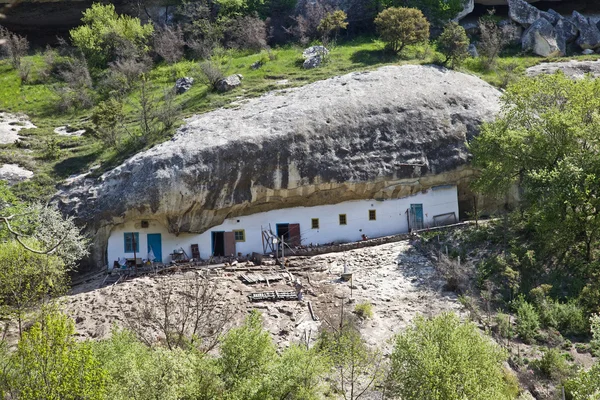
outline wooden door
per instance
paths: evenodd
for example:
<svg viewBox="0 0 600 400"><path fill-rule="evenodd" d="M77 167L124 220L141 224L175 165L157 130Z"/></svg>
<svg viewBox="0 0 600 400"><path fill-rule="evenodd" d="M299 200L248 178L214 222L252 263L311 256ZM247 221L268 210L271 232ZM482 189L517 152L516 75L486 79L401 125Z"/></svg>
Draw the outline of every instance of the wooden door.
<svg viewBox="0 0 600 400"><path fill-rule="evenodd" d="M226 232L224 233L225 251L225 256L236 256L236 245L234 232Z"/></svg>
<svg viewBox="0 0 600 400"><path fill-rule="evenodd" d="M299 246L301 245L300 224L289 224L290 247L291 246Z"/></svg>

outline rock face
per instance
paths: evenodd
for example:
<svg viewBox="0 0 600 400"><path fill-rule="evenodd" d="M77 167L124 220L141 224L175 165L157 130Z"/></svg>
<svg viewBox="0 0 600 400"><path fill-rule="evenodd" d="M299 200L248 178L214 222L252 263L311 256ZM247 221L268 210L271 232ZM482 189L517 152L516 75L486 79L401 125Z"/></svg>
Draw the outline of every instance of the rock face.
<svg viewBox="0 0 600 400"><path fill-rule="evenodd" d="M296 89L276 91L246 102L237 108L220 109L188 119L172 140L136 155L97 180L83 178L63 187L56 200L63 210L87 225L94 239L93 262L101 266L107 239L113 226L128 220L151 219L159 221L173 233L190 232L201 233L229 218L288 207L333 204L349 200L404 197L435 185L457 183L464 199L472 197L465 194L465 183L475 173L467 166L470 157L464 143L478 134L481 122L492 118L499 110L499 91L476 77L432 66L387 66L371 72L354 73L321 81Z"/></svg>
<svg viewBox="0 0 600 400"><path fill-rule="evenodd" d="M512 20L525 27L529 27L531 25L536 21L541 18L550 18L546 12L541 11L535 7L523 0L508 0L509 12L509 16Z"/></svg>
<svg viewBox="0 0 600 400"><path fill-rule="evenodd" d="M531 25L524 33L521 40L523 50L530 51L538 55L546 57L551 56L557 56L564 55L566 51L564 46L566 42L562 41L562 49L557 42L556 33L552 25L547 19L540 18Z"/></svg>

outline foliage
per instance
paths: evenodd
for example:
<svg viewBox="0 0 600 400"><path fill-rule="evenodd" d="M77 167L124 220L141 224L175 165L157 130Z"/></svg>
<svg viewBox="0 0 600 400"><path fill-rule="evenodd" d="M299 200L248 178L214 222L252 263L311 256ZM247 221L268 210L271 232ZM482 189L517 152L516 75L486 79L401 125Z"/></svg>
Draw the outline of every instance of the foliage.
<svg viewBox="0 0 600 400"><path fill-rule="evenodd" d="M600 216L595 211L600 208L597 192L600 187L600 159L596 156L599 142L596 134L600 121L597 111L600 101L600 82L591 79L571 80L560 73L522 80L519 84L510 86L502 98L502 113L494 122L484 125L481 134L470 143L469 147L474 155L474 165L482 170L481 175L476 184L478 190L488 193L505 194L512 185L518 184L523 192L521 207L524 221L542 254L553 255L577 266L573 271L581 273L580 279L589 279L588 270L583 266L596 260L595 250L599 242Z"/></svg>
<svg viewBox="0 0 600 400"><path fill-rule="evenodd" d="M0 48L1 52L8 56L14 69L20 70L22 66L21 60L27 53L29 49L29 43L26 37L21 36L15 33L9 31L0 25ZM23 79L25 82L27 79Z"/></svg>
<svg viewBox="0 0 600 400"><path fill-rule="evenodd" d="M520 338L526 342L533 342L538 333L540 326L539 316L533 305L527 302L521 297L516 302L517 324L516 331Z"/></svg>
<svg viewBox="0 0 600 400"><path fill-rule="evenodd" d="M261 314L254 310L247 318L243 326L231 330L221 341L219 365L222 379L227 388L239 398L250 398L258 392L261 382L258 378L269 372L271 368L271 361L277 355L269 333L262 329Z"/></svg>
<svg viewBox="0 0 600 400"><path fill-rule="evenodd" d="M600 395L600 363L598 361L587 371L581 371L574 377L565 383L565 388L573 400L581 400L598 399ZM600 318L597 314L590 318L590 327L593 338L590 343L592 347L596 349L600 348Z"/></svg>
<svg viewBox="0 0 600 400"><path fill-rule="evenodd" d="M124 119L123 104L115 98L110 99L100 103L94 110L91 119L95 127L95 134L100 139L108 146L112 147L116 147L123 131L124 123Z"/></svg>
<svg viewBox="0 0 600 400"><path fill-rule="evenodd" d="M447 24L446 25L441 35L438 39L438 49L445 57L444 64L450 64L452 68L459 67L462 63L469 55L468 51L469 41L465 29L454 21Z"/></svg>
<svg viewBox="0 0 600 400"><path fill-rule="evenodd" d="M352 321L347 319L342 321L340 327L322 331L316 345L317 349L328 357L335 371L331 381L333 390L337 393L341 393L345 400L356 400L367 394L370 389L380 383L383 377L382 356L378 350L369 348L364 341L358 329Z"/></svg>
<svg viewBox="0 0 600 400"><path fill-rule="evenodd" d="M110 339L105 340L95 343L93 347L94 353L107 373L107 390L112 400L138 398L145 399L158 398L167 400L171 399L192 398L206 399L213 398L222 391L217 375L216 366L213 361L196 352L179 349L170 350L162 347L150 347L137 340L133 333L114 328Z"/></svg>
<svg viewBox="0 0 600 400"><path fill-rule="evenodd" d="M489 16L485 16L480 18L478 22L480 33L481 31L480 38L477 48L485 69L490 70L495 66L497 58L509 42L506 32L499 26L497 21Z"/></svg>
<svg viewBox="0 0 600 400"><path fill-rule="evenodd" d="M140 20L126 15L120 15L116 13L114 5L110 4L103 5L95 2L90 8L83 12L82 25L71 30L70 35L73 44L82 51L94 67L102 67L117 57L117 50L122 50L126 47L135 54L145 53L148 49L148 42L154 30L152 24L141 24Z"/></svg>
<svg viewBox="0 0 600 400"><path fill-rule="evenodd" d="M433 25L441 27L457 16L459 12L463 10L464 4L464 0L380 0L381 7L385 8L405 6L421 10L426 17Z"/></svg>
<svg viewBox="0 0 600 400"><path fill-rule="evenodd" d="M219 81L225 77L224 69L219 63L212 60L207 60L199 63L199 69L201 74L200 79L204 82L212 89L210 90L215 90L216 86Z"/></svg>
<svg viewBox="0 0 600 400"><path fill-rule="evenodd" d="M508 398L502 363L506 357L503 351L487 337L483 336L475 325L469 322L461 322L455 314L447 313L431 319L417 317L412 326L396 337L395 344L391 357L391 369L389 377L389 384L391 392L406 400L417 399L497 399Z"/></svg>
<svg viewBox="0 0 600 400"><path fill-rule="evenodd" d="M348 24L347 20L347 16L345 12L341 10L336 10L326 14L324 18L320 22L317 28L318 31L321 35L321 39L324 46L330 46L330 38L333 33L333 43L337 42L337 38L340 30L347 28Z"/></svg>
<svg viewBox="0 0 600 400"><path fill-rule="evenodd" d="M170 27L158 27L153 36L153 50L166 62L171 65L181 60L184 55L184 51L185 41L181 27L172 28Z"/></svg>
<svg viewBox="0 0 600 400"><path fill-rule="evenodd" d="M0 371L0 376L4 374L4 379L0 378L0 382L6 384L5 391L11 394L11 398L27 400L47 399L51 400L104 399L106 376L92 352L92 345L88 342L78 343L74 336L75 331L73 322L66 316L55 313L46 314L42 321L35 323L29 331L24 333L18 345L17 351L10 355L9 366L4 371Z"/></svg>
<svg viewBox="0 0 600 400"><path fill-rule="evenodd" d="M541 359L532 361L531 366L539 371L540 374L546 378L550 379L557 382L561 382L573 375L573 369L563 355L556 349L547 349L544 353Z"/></svg>
<svg viewBox="0 0 600 400"><path fill-rule="evenodd" d="M513 330L512 326L510 322L510 315L502 313L498 313L496 316L496 321L498 333L503 337L509 339L513 338Z"/></svg>
<svg viewBox="0 0 600 400"><path fill-rule="evenodd" d="M562 303L547 297L547 292L551 287L550 285L540 285L542 286L531 290L530 294L539 313L541 322L544 326L556 329L565 335L585 335L588 330L587 322L583 310L575 301L571 300L566 303ZM543 286L548 288L545 292Z"/></svg>
<svg viewBox="0 0 600 400"><path fill-rule="evenodd" d="M372 304L369 302L363 302L356 305L354 311L355 314L364 319L368 319L373 317L374 314Z"/></svg>
<svg viewBox="0 0 600 400"><path fill-rule="evenodd" d="M429 23L420 10L412 8L398 7L391 7L379 13L374 22L383 41L387 42L389 48L396 53L400 53L406 45L411 45L427 41L429 37Z"/></svg>

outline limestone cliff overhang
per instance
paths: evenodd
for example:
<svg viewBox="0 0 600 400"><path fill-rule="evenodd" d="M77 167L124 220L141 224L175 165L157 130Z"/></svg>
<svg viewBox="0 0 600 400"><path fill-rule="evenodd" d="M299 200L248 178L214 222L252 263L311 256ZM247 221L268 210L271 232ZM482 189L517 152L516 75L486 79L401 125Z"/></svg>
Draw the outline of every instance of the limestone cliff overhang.
<svg viewBox="0 0 600 400"><path fill-rule="evenodd" d="M227 218L287 207L333 204L349 200L403 197L439 184L459 184L459 201L461 196L461 185L472 176L466 142L478 134L482 122L489 120L499 111L499 91L477 77L433 66L389 66L368 72L358 72L313 83L300 88L275 91L261 97L241 102L232 108L224 108L190 118L171 140L138 154L96 180L76 180L63 188L57 198L62 209L84 223L94 239L93 262L101 263L110 230L116 225L128 220L151 219L161 221L172 233L191 232L200 233L223 222Z"/></svg>

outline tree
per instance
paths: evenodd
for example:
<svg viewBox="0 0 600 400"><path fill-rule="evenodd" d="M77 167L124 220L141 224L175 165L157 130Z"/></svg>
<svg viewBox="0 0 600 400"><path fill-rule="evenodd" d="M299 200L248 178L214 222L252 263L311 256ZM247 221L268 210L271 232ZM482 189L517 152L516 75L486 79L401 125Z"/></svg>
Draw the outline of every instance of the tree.
<svg viewBox="0 0 600 400"><path fill-rule="evenodd" d="M73 43L87 58L94 67L104 67L112 59L116 59L120 52L130 56L145 53L148 49L148 41L151 37L154 29L152 24L142 24L138 18L117 14L113 4L106 4L94 3L90 8L84 11L82 20L83 25L71 30L70 36Z"/></svg>
<svg viewBox="0 0 600 400"><path fill-rule="evenodd" d="M452 68L459 67L462 63L469 55L468 51L469 41L465 29L456 22L447 23L441 35L438 39L438 50L446 57L443 64L447 65L450 63Z"/></svg>
<svg viewBox="0 0 600 400"><path fill-rule="evenodd" d="M185 42L182 29L179 26L175 28L167 27L158 28L154 34L153 40L154 50L166 63L171 65L176 63L183 57Z"/></svg>
<svg viewBox="0 0 600 400"><path fill-rule="evenodd" d="M317 29L321 35L323 45L326 47L330 45L331 34L333 34L333 44L337 41L338 34L341 29L346 29L348 25L347 16L345 12L341 10L337 10L327 14L320 22Z"/></svg>
<svg viewBox="0 0 600 400"><path fill-rule="evenodd" d="M587 265L597 259L596 250L599 242L600 224L600 160L596 155L600 147L600 140L597 134L600 127L600 117L596 111L600 105L600 82L589 78L574 81L561 74L556 74L521 80L518 85L509 86L502 98L502 111L495 121L484 125L481 134L470 143L469 147L474 156L473 165L481 170L481 175L475 183L476 189L484 193L502 196L515 184L522 190L521 214L542 256L552 255L568 262L582 262ZM569 273L582 273L581 278L588 279L589 270L579 267Z"/></svg>
<svg viewBox="0 0 600 400"><path fill-rule="evenodd" d="M123 131L125 130L124 125L125 116L123 110L123 104L114 98L108 100L100 103L93 111L91 119L95 127L96 136L104 142L109 147L116 147Z"/></svg>
<svg viewBox="0 0 600 400"><path fill-rule="evenodd" d="M573 400L584 400L597 399L600 395L600 362L596 362L588 371L582 370L576 376L565 383L565 388L567 392ZM597 315L593 315L590 319L590 325L593 338L590 344L597 349L600 344L600 317Z"/></svg>
<svg viewBox="0 0 600 400"><path fill-rule="evenodd" d="M420 9L428 20L435 26L442 26L458 15L458 13L464 9L464 0L380 0L379 2L382 8L396 7L403 6Z"/></svg>
<svg viewBox="0 0 600 400"><path fill-rule="evenodd" d="M506 357L503 351L487 337L471 322L461 322L454 313L446 313L430 319L419 316L415 319L412 326L396 337L393 351L391 355L391 369L388 382L391 392L406 400L418 399L443 400L465 399L486 400L508 399L502 364Z"/></svg>
<svg viewBox="0 0 600 400"><path fill-rule="evenodd" d="M5 54L10 58L12 67L20 71L21 65L21 59L26 55L29 48L29 42L27 38L11 32L0 25L0 47Z"/></svg>
<svg viewBox="0 0 600 400"><path fill-rule="evenodd" d="M271 371L272 363L276 356L276 352L269 333L263 330L260 313L252 311L242 326L231 330L223 339L221 343L219 364L221 371L221 378L231 393L235 393L236 398L244 399L251 398L260 390L263 383L261 379Z"/></svg>
<svg viewBox="0 0 600 400"><path fill-rule="evenodd" d="M483 61L484 67L489 70L495 66L496 60L499 55L509 42L509 38L503 29L499 26L497 22L493 17L494 11L491 11L490 15L479 18L480 40L477 47L479 54Z"/></svg>
<svg viewBox="0 0 600 400"><path fill-rule="evenodd" d="M398 7L391 7L379 13L375 19L375 23L382 40L388 43L388 47L395 53L400 53L406 45L411 45L427 41L429 37L429 23L420 10L412 8Z"/></svg>
<svg viewBox="0 0 600 400"><path fill-rule="evenodd" d="M335 371L331 380L334 391L342 394L345 400L356 400L367 394L369 390L377 384L382 377L382 356L378 350L369 348L364 341L360 332L356 326L356 322L341 316L342 320L339 327L330 326L331 330L325 330L321 332L316 346L322 353L328 357Z"/></svg>
<svg viewBox="0 0 600 400"><path fill-rule="evenodd" d="M104 399L106 376L99 363L92 353L91 344L87 342L79 343L74 336L75 331L73 322L66 316L56 313L51 313L46 315L42 321L35 323L29 331L24 333L15 352L9 356L9 366L4 371L0 371L0 375L4 374L4 379L0 378L0 384L3 380L6 386L5 391L15 398L22 400L49 399L55 400L62 399L68 400L85 399Z"/></svg>

